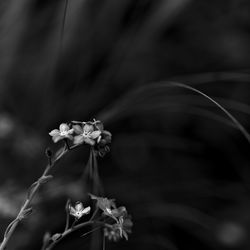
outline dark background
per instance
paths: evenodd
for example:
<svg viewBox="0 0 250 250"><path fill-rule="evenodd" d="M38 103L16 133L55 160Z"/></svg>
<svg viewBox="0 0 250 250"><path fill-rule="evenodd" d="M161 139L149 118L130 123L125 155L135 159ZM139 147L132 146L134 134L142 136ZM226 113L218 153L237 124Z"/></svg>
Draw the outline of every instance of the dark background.
<svg viewBox="0 0 250 250"><path fill-rule="evenodd" d="M250 249L250 194L249 143L221 110L205 98L189 90L178 87L169 87L170 80L188 84L208 94L230 111L245 127L249 129L250 99L250 71L250 3L246 0L199 1L193 0L69 0L66 7L65 1L25 0L10 0L0 2L0 229L1 233L15 216L25 197L27 187L40 176L46 163L45 148L49 145L55 151L61 144L53 145L48 133L63 122L79 120L101 119L113 136L111 153L99 161L99 169L106 196L116 199L119 205L125 205L132 215L134 223L133 231L127 242L107 243L106 249L241 249ZM81 176L88 158L88 147L84 146L67 156L54 170L54 180L43 186L34 202L34 213L20 225L11 242L9 249L40 249L43 235L48 230L54 233L63 231L65 217L64 205L68 197L74 200L86 200L86 192L83 188ZM55 249L88 249L90 236L80 239L76 233Z"/></svg>

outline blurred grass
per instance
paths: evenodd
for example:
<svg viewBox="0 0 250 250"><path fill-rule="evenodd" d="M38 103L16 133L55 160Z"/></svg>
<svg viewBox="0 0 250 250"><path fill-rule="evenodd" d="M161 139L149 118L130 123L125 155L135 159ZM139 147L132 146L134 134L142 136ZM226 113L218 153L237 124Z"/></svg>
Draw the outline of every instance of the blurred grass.
<svg viewBox="0 0 250 250"><path fill-rule="evenodd" d="M164 92L157 90L137 96L131 101L128 95L133 90L161 80L182 82L198 88L216 99L249 129L249 90L250 72L249 43L250 3L246 0L199 1L183 0L126 0L122 1L74 0L68 2L63 36L61 40L65 1L10 0L0 2L0 154L1 206L10 206L13 212L20 205L20 198L27 187L41 172L46 160L42 153L48 144L54 148L47 133L63 121L103 118L107 129L113 133L114 138L112 152L99 162L100 172L107 195L115 198L130 209L135 221L134 231L128 242L107 245L108 250L114 248L175 249L249 249L250 222L249 217L249 147L237 130L227 125L220 112L198 96L179 90ZM35 203L35 213L19 229L10 249L39 249L44 230L60 231L64 222L64 203L69 195L75 199L85 199L83 187L79 179L87 159L87 149L83 149L70 155L55 171L56 181L41 191L41 197ZM195 211L206 216L213 217L216 222L211 230L195 226L183 217L190 211ZM57 249L88 246L88 240L72 237ZM1 213L0 229L3 230L9 219L8 215ZM172 203L179 207L179 217L174 215ZM232 230L237 237L233 242L229 241ZM10 186L19 191L15 197ZM190 212L196 220L195 213Z"/></svg>

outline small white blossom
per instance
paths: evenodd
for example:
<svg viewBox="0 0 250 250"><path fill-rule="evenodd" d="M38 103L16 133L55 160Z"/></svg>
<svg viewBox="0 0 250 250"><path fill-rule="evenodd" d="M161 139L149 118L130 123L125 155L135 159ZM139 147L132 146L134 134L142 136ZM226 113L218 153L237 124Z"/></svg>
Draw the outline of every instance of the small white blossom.
<svg viewBox="0 0 250 250"><path fill-rule="evenodd" d="M83 215L89 214L90 210L91 210L90 206L89 206L85 208L84 208L82 203L80 202L76 202L75 206L69 205L69 211L70 215L74 216L76 219L80 219Z"/></svg>
<svg viewBox="0 0 250 250"><path fill-rule="evenodd" d="M57 129L52 130L49 134L51 137L52 135L52 140L56 143L61 140L64 139L68 139L72 140L73 138L72 134L74 133L74 129L70 129L70 128L67 124L63 123L62 123L59 128L59 130Z"/></svg>
<svg viewBox="0 0 250 250"><path fill-rule="evenodd" d="M83 125L83 127L79 125L75 125L73 126L74 130L77 135L74 138L74 144L80 144L84 142L88 144L93 146L96 143L95 140L100 137L101 133L101 131L99 130L94 130L94 126L91 124L86 123L86 124Z"/></svg>

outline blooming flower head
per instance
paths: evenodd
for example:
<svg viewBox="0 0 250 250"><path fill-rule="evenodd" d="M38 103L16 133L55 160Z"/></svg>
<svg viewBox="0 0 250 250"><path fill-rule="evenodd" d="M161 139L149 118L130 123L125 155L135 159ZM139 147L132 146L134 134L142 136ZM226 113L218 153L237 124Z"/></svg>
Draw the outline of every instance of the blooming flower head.
<svg viewBox="0 0 250 250"><path fill-rule="evenodd" d="M98 197L94 195L90 194L91 199L96 200L96 206L103 211L103 214L112 218L116 221L116 223L111 225L106 226L104 229L104 236L108 238L110 240L116 241L124 237L127 241L128 239L128 233L131 233L131 228L133 225L131 218L128 214L126 209L123 205L117 208L114 199L109 199L105 197Z"/></svg>
<svg viewBox="0 0 250 250"><path fill-rule="evenodd" d="M73 207L70 203L69 207L69 211L70 215L74 216L76 219L80 219L83 215L85 215L89 213L91 209L90 206L89 206L85 208L84 208L82 203L80 202L76 202L75 206Z"/></svg>
<svg viewBox="0 0 250 250"><path fill-rule="evenodd" d="M74 144L80 144L84 142L92 146L95 145L97 138L101 135L101 131L99 130L94 130L94 126L90 122L84 123L86 122L82 123L82 126L78 124L73 126L73 128L76 134L77 134L74 138Z"/></svg>
<svg viewBox="0 0 250 250"><path fill-rule="evenodd" d="M98 197L94 195L90 194L91 199L98 201L96 202L96 206L102 210L104 215L105 215L109 216L113 218L114 217L113 212L114 209L116 209L115 200L113 199L109 199L105 197Z"/></svg>
<svg viewBox="0 0 250 250"><path fill-rule="evenodd" d="M108 216L112 218L117 222L118 222L118 218L120 218L124 216L127 216L127 211L125 207L123 206L117 208L114 199L110 199L102 197L98 197L91 194L90 195L91 199L93 199L97 201L96 206L103 211L103 215L104 215Z"/></svg>
<svg viewBox="0 0 250 250"><path fill-rule="evenodd" d="M122 238L124 237L127 241L128 239L128 233L132 233L131 229L133 225L133 224L130 217L128 216L121 216L118 221L118 222L114 224L109 227L105 227L104 230L104 236L113 241L117 241Z"/></svg>
<svg viewBox="0 0 250 250"><path fill-rule="evenodd" d="M93 121L84 122L76 121L72 121L74 132L77 134L74 138L74 144L79 144L86 143L92 146L96 146L96 150L98 151L102 151L101 155L104 155L109 149L108 147L104 148L107 144L111 143L111 133L105 130L102 122L94 119Z"/></svg>
<svg viewBox="0 0 250 250"><path fill-rule="evenodd" d="M72 140L73 138L72 133L73 135L74 129L70 129L70 127L65 123L63 123L59 126L59 130L57 129L52 130L49 134L51 137L52 135L52 140L56 143L61 140L64 139L68 139Z"/></svg>

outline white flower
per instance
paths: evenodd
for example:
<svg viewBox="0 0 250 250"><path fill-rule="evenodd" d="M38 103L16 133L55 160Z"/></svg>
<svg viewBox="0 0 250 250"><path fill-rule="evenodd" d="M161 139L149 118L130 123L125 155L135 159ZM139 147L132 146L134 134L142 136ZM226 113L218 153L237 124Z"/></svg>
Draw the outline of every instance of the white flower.
<svg viewBox="0 0 250 250"><path fill-rule="evenodd" d="M79 125L74 125L73 127L76 134L78 134L78 135L74 137L74 144L80 144L84 142L93 146L96 142L95 140L101 135L101 131L97 130L94 130L94 126L91 124L86 123L86 124L83 125L83 127Z"/></svg>
<svg viewBox="0 0 250 250"><path fill-rule="evenodd" d="M57 129L52 130L49 134L51 137L52 135L52 140L56 143L61 140L64 139L68 139L72 140L73 138L72 133L73 135L74 129L70 129L70 128L67 124L63 123L62 123L59 128L59 130Z"/></svg>
<svg viewBox="0 0 250 250"><path fill-rule="evenodd" d="M89 206L85 208L84 208L82 203L78 201L78 203L77 201L74 207L70 204L69 207L69 211L70 215L74 216L76 219L80 219L83 215L85 215L89 213L91 209L90 206Z"/></svg>

